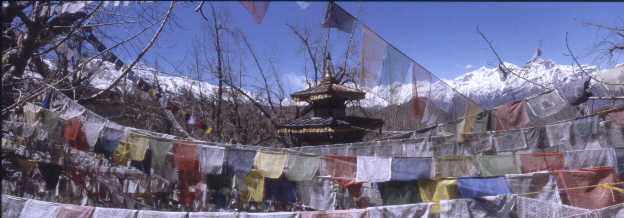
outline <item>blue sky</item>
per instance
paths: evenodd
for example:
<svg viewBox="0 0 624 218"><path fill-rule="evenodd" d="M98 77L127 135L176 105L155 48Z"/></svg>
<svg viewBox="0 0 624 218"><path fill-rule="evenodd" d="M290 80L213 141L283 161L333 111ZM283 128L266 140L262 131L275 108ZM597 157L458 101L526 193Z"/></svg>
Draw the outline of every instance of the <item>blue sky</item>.
<svg viewBox="0 0 624 218"><path fill-rule="evenodd" d="M541 39L543 58L551 59L560 64L571 64L572 60L565 53L564 35L568 31L571 45L577 55L581 56L581 62L588 64L601 64L593 60L590 50L593 46L604 34L582 24L583 21L613 25L624 25L624 3L618 2L587 3L581 2L527 3L521 2L501 3L489 2L485 3L469 2L464 3L442 2L337 2L351 14L356 15L361 5L360 20L402 51L441 78L451 79L482 66L490 67L496 63L496 59L475 30L477 24L493 43L497 50L506 61L521 65L530 58ZM300 42L285 24L289 23L300 27L307 26L318 34L324 34L325 29L319 28L326 2L310 2L308 9L300 9L295 2L271 2L262 24L256 24L249 13L237 2L215 2L216 9L227 11L231 16L230 26L243 30L259 55L266 61L269 57L276 61L278 72L285 78L295 75L302 76L304 54L300 52ZM190 53L192 46L192 38L200 36L203 21L198 14L192 10L196 4L187 2L184 6L175 9L174 14L181 27L163 34L154 48L146 55L144 61L150 63L162 57L181 66L191 65ZM334 50L343 49L348 34L332 29L330 42ZM159 67L161 71L175 72L173 68L163 60L159 60ZM256 71L251 58L247 57L247 68L252 73ZM131 60L134 56L121 55L125 61ZM161 2L154 2L166 8L169 3ZM358 30L355 37L360 38Z"/></svg>

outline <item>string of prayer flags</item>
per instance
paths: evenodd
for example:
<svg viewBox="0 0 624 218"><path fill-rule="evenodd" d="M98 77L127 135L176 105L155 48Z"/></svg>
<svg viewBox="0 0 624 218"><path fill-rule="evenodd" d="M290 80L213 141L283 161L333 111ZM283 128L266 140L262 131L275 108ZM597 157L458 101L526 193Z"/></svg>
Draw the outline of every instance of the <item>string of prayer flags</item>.
<svg viewBox="0 0 624 218"><path fill-rule="evenodd" d="M183 118L187 124L201 129L204 134L210 134L212 131L212 127L207 125L201 121L196 118L195 117L195 116L185 111L181 108L171 101L167 101L165 108L169 110L173 113L175 114L179 113Z"/></svg>
<svg viewBox="0 0 624 218"><path fill-rule="evenodd" d="M137 218L185 218L187 214L187 212L177 212L159 211L139 210L138 215L137 213Z"/></svg>
<svg viewBox="0 0 624 218"><path fill-rule="evenodd" d="M193 115L188 114L179 107L172 102L162 98L163 97L161 91L141 78L140 77L136 84L137 88L143 91L148 92L158 101L163 100L167 102L165 108L169 109L175 114L179 111L181 111L184 119L189 125L193 125L200 128L204 134L210 134L212 131L212 127L208 126L203 123L198 123ZM252 1L248 2L242 1L243 7L247 4L253 6L254 10L260 10L264 5L264 12L262 12L262 17L263 17L269 2L262 2ZM88 34L87 39L101 52L105 51L106 47L92 34ZM120 70L124 67L124 63L119 59L111 52L109 52L111 59L109 59L110 62L114 62L116 70ZM134 75L135 73L130 69L127 74L127 78L132 81L135 81Z"/></svg>
<svg viewBox="0 0 624 218"><path fill-rule="evenodd" d="M20 214L20 218L51 218L55 217L57 211L60 204L57 203L42 201L30 199L25 203L21 213Z"/></svg>
<svg viewBox="0 0 624 218"><path fill-rule="evenodd" d="M22 209L23 209L25 202L26 204L27 199L13 196L9 195L3 193L2 196L1 205L2 214L1 214L3 218L19 218Z"/></svg>
<svg viewBox="0 0 624 218"><path fill-rule="evenodd" d="M252 16L254 20L254 21L259 24L263 22L262 21L264 17L269 6L270 1L241 1L242 6L245 7Z"/></svg>
<svg viewBox="0 0 624 218"><path fill-rule="evenodd" d="M114 208L96 207L93 214L92 218L109 218L113 217L124 218L133 218L136 216L137 210Z"/></svg>
<svg viewBox="0 0 624 218"><path fill-rule="evenodd" d="M325 28L336 28L344 32L349 33L353 33L354 24L356 21L355 17L354 17L342 8L336 4L331 0L327 5L323 19L320 25Z"/></svg>
<svg viewBox="0 0 624 218"><path fill-rule="evenodd" d="M95 207L89 206L82 206L67 204L60 204L60 205L57 209L56 213L56 217L60 217L79 218L90 218L93 213L95 209Z"/></svg>

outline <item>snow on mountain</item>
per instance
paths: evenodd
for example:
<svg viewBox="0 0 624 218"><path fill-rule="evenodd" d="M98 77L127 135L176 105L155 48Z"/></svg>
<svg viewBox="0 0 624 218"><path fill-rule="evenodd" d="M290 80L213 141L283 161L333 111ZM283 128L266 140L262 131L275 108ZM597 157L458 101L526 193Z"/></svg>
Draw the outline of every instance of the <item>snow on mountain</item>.
<svg viewBox="0 0 624 218"><path fill-rule="evenodd" d="M462 93L474 100L481 105L486 107L490 107L511 102L511 101L535 95L546 90L523 79L513 75L509 75L505 81L501 81L497 68L490 68L482 67L478 69L467 73L447 82ZM547 87L551 88L571 90L582 85L587 78L580 70L578 66L566 65L560 65L551 60L541 59L537 59L530 63L520 66L509 63L505 63L512 71L517 73L529 80ZM601 69L596 66L583 65L583 69L592 75ZM575 93L561 93L565 95L571 95Z"/></svg>
<svg viewBox="0 0 624 218"><path fill-rule="evenodd" d="M136 78L140 78L149 83L154 84L157 78L158 83L165 93L174 95L181 94L183 90L187 90L195 96L199 97L201 92L201 95L206 96L215 93L218 87L207 82L200 81L180 76L164 75L161 73L154 74L158 71L143 64L138 64L133 69L135 79ZM93 78L90 82L93 87L100 89L106 88L115 78L119 77L122 73L121 69L116 71L114 63L104 61L100 67L99 66L100 71L94 74ZM129 82L128 85L132 85Z"/></svg>
<svg viewBox="0 0 624 218"><path fill-rule="evenodd" d="M432 98L441 108L448 108L454 99L460 97L452 88L467 96L486 108L511 102L511 101L535 95L545 90L513 75L509 75L505 81L501 81L497 67L481 67L451 80L437 81L430 84L423 82L416 84L419 90L425 90L430 86ZM510 63L506 63L507 67L526 78L550 88L560 88L572 84L576 87L587 79L576 66L568 65L560 65L551 60L543 59L537 59L533 62L520 66ZM154 75L155 69L140 64L134 68L135 76L153 84L156 78L166 93L173 95L181 94L186 89L196 96L202 95L209 96L216 93L217 86L207 82L202 82L185 77L165 75L161 73ZM367 92L365 99L360 102L363 107L381 107L408 102L412 94L412 84L395 84L387 86L377 86ZM94 87L101 89L106 87L117 77L122 74L120 70L115 70L114 64L109 62L103 62L91 82ZM601 69L596 66L590 66L584 65L583 68L588 72L594 74ZM301 103L293 102L288 98L281 104L288 105L301 105ZM419 91L419 95L423 96L427 93ZM257 96L250 92L246 92L252 96Z"/></svg>
<svg viewBox="0 0 624 218"><path fill-rule="evenodd" d="M497 67L481 67L466 73L452 80L442 80L450 86L447 86L441 81L434 82L431 86L432 99L435 99L442 108L447 108L454 97L458 97L451 87L483 106L489 108L523 98L538 94L544 91L544 89L513 75L509 75L505 81L501 81ZM560 88L568 86L578 86L584 82L586 78L580 71L577 66L567 65L560 65L551 60L541 59L537 59L530 63L520 66L510 63L506 63L506 66L527 79L550 88ZM410 101L412 90L411 84L395 84L390 86L379 86L372 89L367 95L365 100L361 104L368 107L377 106L386 106L395 103L400 103ZM601 69L596 66L590 66L584 65L583 68L589 73L593 74ZM418 90L425 90L430 84L422 84L417 84ZM422 91L418 91L420 96L426 95ZM390 99L391 103L384 99Z"/></svg>

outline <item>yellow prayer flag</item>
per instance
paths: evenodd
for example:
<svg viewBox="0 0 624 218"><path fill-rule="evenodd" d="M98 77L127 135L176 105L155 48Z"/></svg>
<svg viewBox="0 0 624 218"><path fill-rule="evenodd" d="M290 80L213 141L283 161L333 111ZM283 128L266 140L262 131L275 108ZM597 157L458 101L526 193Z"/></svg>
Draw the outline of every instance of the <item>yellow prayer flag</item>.
<svg viewBox="0 0 624 218"><path fill-rule="evenodd" d="M282 173L285 163L287 157L285 153L260 151L256 153L253 164L253 168L258 170L259 174L265 177L276 179L280 177Z"/></svg>
<svg viewBox="0 0 624 218"><path fill-rule="evenodd" d="M263 200L264 186L264 178L260 173L260 172L255 169L252 169L248 174L248 175L243 178L243 181L246 186L247 190L246 192L242 192L241 195L242 196L244 201L251 202L262 202Z"/></svg>
<svg viewBox="0 0 624 218"><path fill-rule="evenodd" d="M131 160L140 161L144 160L145 155L149 144L149 137L146 135L132 132L128 135L127 140L128 145L129 143L129 155Z"/></svg>
<svg viewBox="0 0 624 218"><path fill-rule="evenodd" d="M421 198L423 202L435 202L431 209L431 213L440 213L440 200L448 200L457 198L461 198L457 184L457 178L433 178L429 179L422 179L418 180L418 185Z"/></svg>
<svg viewBox="0 0 624 218"><path fill-rule="evenodd" d="M471 132L473 124L475 123L478 115L478 113L480 113L482 109L479 105L474 102L470 100L469 99L466 105L465 112L462 120L457 126L457 140L461 142L464 138L463 137L463 133L467 133Z"/></svg>
<svg viewBox="0 0 624 218"><path fill-rule="evenodd" d="M128 143L124 140L122 140L117 146L112 155L113 157L114 162L118 165L126 166L124 165L126 165L129 158L129 147Z"/></svg>

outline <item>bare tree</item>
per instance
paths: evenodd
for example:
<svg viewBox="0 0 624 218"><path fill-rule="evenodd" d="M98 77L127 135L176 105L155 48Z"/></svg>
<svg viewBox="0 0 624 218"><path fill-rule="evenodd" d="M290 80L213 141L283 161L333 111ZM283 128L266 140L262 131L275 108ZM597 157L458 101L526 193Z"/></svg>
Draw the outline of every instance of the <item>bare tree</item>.
<svg viewBox="0 0 624 218"><path fill-rule="evenodd" d="M598 32L601 36L601 39L595 43L594 48L598 53L596 58L600 61L605 61L608 63L617 63L624 52L624 22L617 25L596 24L591 22L585 21L583 24L590 27L594 27Z"/></svg>
<svg viewBox="0 0 624 218"><path fill-rule="evenodd" d="M319 54L318 50L319 50L320 45L315 45L310 41L312 40L310 35L311 35L309 31L306 31L302 32L292 25L290 24L286 24L301 41L307 52L309 58L312 63L312 64L314 71L314 83L312 84L316 85L319 81L320 67L319 63L318 58L322 58L323 54ZM306 75L306 80L308 79Z"/></svg>

